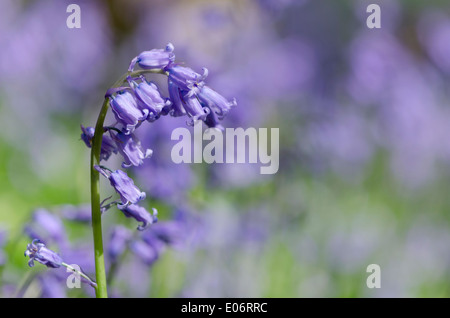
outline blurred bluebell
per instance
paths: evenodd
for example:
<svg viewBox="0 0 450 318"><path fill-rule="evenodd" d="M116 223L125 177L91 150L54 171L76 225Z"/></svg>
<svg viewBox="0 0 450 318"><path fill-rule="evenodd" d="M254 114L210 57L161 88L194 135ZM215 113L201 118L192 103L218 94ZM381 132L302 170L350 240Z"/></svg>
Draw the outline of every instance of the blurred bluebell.
<svg viewBox="0 0 450 318"><path fill-rule="evenodd" d="M35 239L39 239L46 242L50 242L65 245L67 242L66 229L65 231L64 225L59 217L52 213L44 209L40 208L33 212L32 217L32 222L25 225L25 232L30 238Z"/></svg>
<svg viewBox="0 0 450 318"><path fill-rule="evenodd" d="M140 241L134 241L130 243L130 247L131 251L143 261L146 265L151 266L159 257L161 251L157 246L148 244L146 242Z"/></svg>
<svg viewBox="0 0 450 318"><path fill-rule="evenodd" d="M123 253L127 248L128 243L132 236L131 232L126 228L122 226L115 226L112 230L107 250L108 251L108 255L112 262L116 262Z"/></svg>
<svg viewBox="0 0 450 318"><path fill-rule="evenodd" d="M67 297L66 288L64 282L64 278L56 276L52 273L47 273L39 276L39 280L41 289L41 298L63 298Z"/></svg>
<svg viewBox="0 0 450 318"><path fill-rule="evenodd" d="M91 222L92 215L91 212L91 208L90 204L74 205L68 205L68 204L59 207L60 213L63 218L73 221L87 223Z"/></svg>
<svg viewBox="0 0 450 318"><path fill-rule="evenodd" d="M6 243L7 237L7 232L4 230L0 229L0 266L4 265L5 264L7 259L5 253L3 252L3 248Z"/></svg>
<svg viewBox="0 0 450 318"><path fill-rule="evenodd" d="M450 39L450 17L442 12L429 10L424 12L420 18L418 25L418 35L419 39L430 58L436 66L447 74L450 74L450 49L447 44Z"/></svg>

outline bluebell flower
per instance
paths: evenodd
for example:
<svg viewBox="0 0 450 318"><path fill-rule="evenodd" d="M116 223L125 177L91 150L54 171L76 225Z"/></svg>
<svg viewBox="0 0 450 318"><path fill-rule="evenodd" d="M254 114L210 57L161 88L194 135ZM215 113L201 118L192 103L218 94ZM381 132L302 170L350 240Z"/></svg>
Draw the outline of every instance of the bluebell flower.
<svg viewBox="0 0 450 318"><path fill-rule="evenodd" d="M134 67L136 63L143 69L164 69L171 65L175 61L174 47L170 42L165 49L154 49L149 51L145 51L141 53L135 58L132 61L129 67L129 71L133 71Z"/></svg>
<svg viewBox="0 0 450 318"><path fill-rule="evenodd" d="M125 134L129 134L133 132L138 125L143 121L147 119L149 113L148 109L141 110L138 106L135 97L129 92L123 92L115 95L111 97L110 105L113 112L115 116L117 121L123 125Z"/></svg>
<svg viewBox="0 0 450 318"><path fill-rule="evenodd" d="M142 78L142 82L138 84L133 81L130 83L134 90L135 95L137 99L137 105L142 111L147 110L149 112L147 120L149 121L153 121L159 118L159 116L164 107L170 107L171 101L162 97L159 91L157 86L153 83L147 82L145 78Z"/></svg>
<svg viewBox="0 0 450 318"><path fill-rule="evenodd" d="M209 111L209 112L204 121L204 122L208 127L209 128L214 128L222 131L224 130L223 126L219 123L219 119L216 113L211 110L208 107Z"/></svg>
<svg viewBox="0 0 450 318"><path fill-rule="evenodd" d="M115 226L112 232L108 247L108 254L113 262L117 261L118 259L123 253L126 250L128 242L131 238L132 234L128 229L122 226Z"/></svg>
<svg viewBox="0 0 450 318"><path fill-rule="evenodd" d="M141 192L134 184L134 181L124 172L120 170L106 172L105 169L95 164L94 168L105 177L109 179L110 183L118 194L120 195L120 198L123 205L134 204L146 198L145 192Z"/></svg>
<svg viewBox="0 0 450 318"><path fill-rule="evenodd" d="M202 76L189 68L177 65L168 68L168 85L170 98L172 102L170 113L174 117L186 114L191 118L191 125L197 120L203 120L208 127L223 129L218 123L218 119L222 119L228 112L230 108L237 105L236 100L229 101L224 97L209 87L205 85L204 80L209 72L204 67L204 72Z"/></svg>
<svg viewBox="0 0 450 318"><path fill-rule="evenodd" d="M231 107L237 106L236 100L229 101L224 97L206 85L202 87L197 95L198 98L203 105L207 106L217 114L219 118L223 118L227 114Z"/></svg>
<svg viewBox="0 0 450 318"><path fill-rule="evenodd" d="M182 100L183 101L183 105L185 110L190 118L191 118L190 125L192 125L198 120L200 120L204 121L209 113L210 111L207 107L203 107L200 103L196 96L189 97L185 96L187 97Z"/></svg>
<svg viewBox="0 0 450 318"><path fill-rule="evenodd" d="M172 116L177 117L186 114L191 118L189 124L192 125L198 120L205 120L209 112L208 108L201 105L198 99L195 95L189 96L187 91L181 89L173 82L169 81L169 94L172 101L172 107L170 113Z"/></svg>
<svg viewBox="0 0 450 318"><path fill-rule="evenodd" d="M95 128L91 127L85 127L82 125L81 124L82 135L81 133L81 138L89 149L92 145L92 140L94 136L95 132Z"/></svg>
<svg viewBox="0 0 450 318"><path fill-rule="evenodd" d="M107 135L103 135L102 140L100 159L105 161L108 160L112 153L117 153L116 145L115 144L111 138L111 137ZM82 135L81 133L81 138L85 143L87 147L91 148L92 146L92 140L94 136L95 132L95 128L91 127L85 127L81 124Z"/></svg>
<svg viewBox="0 0 450 318"><path fill-rule="evenodd" d="M184 116L187 113L184 109L182 97L180 88L175 84L171 81L169 81L168 84L168 89L170 98L172 102L171 110L170 111L170 115L174 117Z"/></svg>
<svg viewBox="0 0 450 318"><path fill-rule="evenodd" d="M142 222L142 225L139 225L137 229L140 231L142 231L150 225L156 223L158 219L157 218L157 211L154 207L153 210L153 214L150 214L145 208L135 204L131 204L129 205L125 205L123 206L119 205L118 208L123 212L126 217L131 217L135 219L139 222Z"/></svg>
<svg viewBox="0 0 450 318"><path fill-rule="evenodd" d="M36 239L31 242L33 243L27 245L27 249L24 254L24 255L29 257L30 259L28 263L29 266L32 267L34 266L34 261L37 261L42 264L50 268L59 268L62 264L63 260L59 255L50 249L46 248L45 244Z"/></svg>
<svg viewBox="0 0 450 318"><path fill-rule="evenodd" d="M72 221L82 222L83 223L87 223L91 222L92 215L91 212L91 205L89 204L84 204L77 206L66 204L68 205L63 205L61 208L61 215L65 218Z"/></svg>
<svg viewBox="0 0 450 318"><path fill-rule="evenodd" d="M152 150L148 149L144 150L142 147L140 142L134 134L129 134L127 135L121 132L116 133L118 134L111 133L111 137L112 136L117 146L118 151L123 155L124 161L122 164L122 168L127 168L131 166L138 166L142 165L144 159L149 158L152 154Z"/></svg>
<svg viewBox="0 0 450 318"><path fill-rule="evenodd" d="M168 80L178 86L181 90L186 92L187 97L191 97L199 92L199 91L204 85L204 80L208 74L208 70L205 68L203 68L203 74L196 73L195 71L188 67L177 65L168 68Z"/></svg>

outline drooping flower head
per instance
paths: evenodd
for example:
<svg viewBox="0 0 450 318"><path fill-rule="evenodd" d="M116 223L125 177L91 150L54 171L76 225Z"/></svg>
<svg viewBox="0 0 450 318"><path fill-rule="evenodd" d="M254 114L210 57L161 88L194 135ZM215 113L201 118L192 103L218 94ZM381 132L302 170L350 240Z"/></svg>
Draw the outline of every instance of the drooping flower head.
<svg viewBox="0 0 450 318"><path fill-rule="evenodd" d="M203 68L203 74L199 74L190 68L179 65L174 65L170 67L167 70L169 74L168 80L173 83L180 88L181 91L185 91L184 95L190 97L198 93L200 89L205 85L204 80L208 75L208 70L205 68Z"/></svg>
<svg viewBox="0 0 450 318"><path fill-rule="evenodd" d="M172 104L170 112L169 112L171 116L176 117L187 115L183 105L183 98L182 93L179 87L171 81L169 81L168 84L168 89L170 98L172 102Z"/></svg>
<svg viewBox="0 0 450 318"><path fill-rule="evenodd" d="M202 104L208 107L212 110L218 115L220 119L224 117L227 114L231 107L237 106L236 100L229 101L224 97L209 87L205 85L201 89L197 96Z"/></svg>
<svg viewBox="0 0 450 318"><path fill-rule="evenodd" d="M123 130L125 134L129 134L133 132L137 126L142 123L142 121L146 120L149 114L149 109L140 109L135 98L132 93L125 91L110 97L111 98L110 105L113 112L116 118L117 122L123 125Z"/></svg>
<svg viewBox="0 0 450 318"><path fill-rule="evenodd" d="M149 51L145 51L139 54L137 57L133 59L129 67L129 71L133 71L136 64L137 63L141 68L146 69L164 69L174 62L175 58L175 54L173 53L174 47L171 43L168 43L165 49L154 49Z"/></svg>
<svg viewBox="0 0 450 318"><path fill-rule="evenodd" d="M185 110L191 119L188 123L188 124L193 126L197 120L200 120L205 121L207 116L210 112L209 108L205 107L202 106L196 96L188 97L187 96L181 101L183 101L183 105Z"/></svg>
<svg viewBox="0 0 450 318"><path fill-rule="evenodd" d="M141 192L135 185L133 180L124 172L120 170L112 171L107 170L103 167L97 165L93 167L105 177L109 179L110 183L118 194L120 195L121 201L123 205L134 204L146 198L145 192Z"/></svg>
<svg viewBox="0 0 450 318"><path fill-rule="evenodd" d="M112 153L117 153L116 145L115 144L111 138L111 137L107 135L103 135L101 149L100 159L105 161L108 160ZM81 138L89 149L90 148L92 147L92 140L94 136L95 132L95 128L91 127L85 127L81 124L82 135L81 133Z"/></svg>
<svg viewBox="0 0 450 318"><path fill-rule="evenodd" d="M138 107L143 111L148 110L148 115L147 120L151 122L158 119L164 107L167 107L171 105L171 101L162 97L157 86L153 83L147 81L144 76L140 77L141 81L138 85L135 81L130 81L130 84L134 91L136 98Z"/></svg>
<svg viewBox="0 0 450 318"><path fill-rule="evenodd" d="M123 212L126 217L131 217L135 219L139 222L142 222L142 224L138 226L137 230L142 231L148 227L148 226L157 222L157 211L154 207L153 210L153 214L150 214L145 208L135 204L129 204L131 205L119 206L118 206L121 211Z"/></svg>
<svg viewBox="0 0 450 318"><path fill-rule="evenodd" d="M177 117L186 114L192 119L187 123L192 126L197 120L206 120L207 115L209 114L209 110L201 105L199 101L195 95L189 97L188 92L180 89L177 85L170 81L169 84L169 92L170 96L173 101L173 105L170 114L175 117Z"/></svg>
<svg viewBox="0 0 450 318"><path fill-rule="evenodd" d="M132 166L139 166L143 164L143 160L151 156L153 151L150 149L143 149L140 142L135 135L131 133L127 135L121 132L113 133L110 129L111 137L115 141L118 150L122 155L125 161L121 164L123 168L128 168Z"/></svg>
<svg viewBox="0 0 450 318"><path fill-rule="evenodd" d="M172 101L172 105L170 114L175 117L186 114L192 119L188 124L193 125L198 120L204 121L208 127L221 128L217 121L218 119L222 119L228 112L231 107L236 106L236 100L229 101L224 97L209 87L205 85L204 79L208 76L207 68L203 68L203 76L189 68L178 65L173 65L167 69L169 74L168 79L169 94Z"/></svg>
<svg viewBox="0 0 450 318"><path fill-rule="evenodd" d="M36 239L31 242L33 243L27 245L27 249L24 254L26 256L30 258L28 265L33 268L35 260L42 264L50 268L59 268L62 264L63 260L59 255L50 249L46 248L45 244Z"/></svg>

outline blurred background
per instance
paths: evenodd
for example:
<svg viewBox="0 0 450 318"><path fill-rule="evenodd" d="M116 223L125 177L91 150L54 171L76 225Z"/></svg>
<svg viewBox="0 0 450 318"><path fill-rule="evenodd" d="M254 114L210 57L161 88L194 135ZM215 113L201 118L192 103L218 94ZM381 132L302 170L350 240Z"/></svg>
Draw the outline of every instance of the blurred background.
<svg viewBox="0 0 450 318"><path fill-rule="evenodd" d="M147 193L147 208L158 207L160 222L126 243L126 251L118 256L111 251L115 238L134 236L136 221L127 219L115 208L103 215L111 296L120 297L450 297L450 195L450 6L448 1L388 0L362 1L303 0L167 1L23 1L1 0L0 31L0 297L90 297L94 293L88 288L69 290L65 284L67 273L38 264L30 269L23 254L31 238L41 238L67 262L78 264L94 278L92 242L89 219L89 152L80 138L80 124L93 127L106 89L127 70L130 60L143 51L174 43L176 58L200 73L202 66L210 70L206 83L228 98L236 97L238 105L221 124L226 127L274 127L280 129L280 169L276 175L259 175L259 164L173 164L170 158L172 129L186 126L186 118L163 118L138 130L143 145L154 150L153 156L132 173L138 186ZM381 29L368 29L366 8L371 2L381 5ZM81 29L68 29L66 7L73 2L81 7ZM381 265L381 289L369 289L366 285L368 264ZM105 198L111 190L103 179ZM167 96L166 85L160 81L163 93ZM114 158L118 168L121 158Z"/></svg>

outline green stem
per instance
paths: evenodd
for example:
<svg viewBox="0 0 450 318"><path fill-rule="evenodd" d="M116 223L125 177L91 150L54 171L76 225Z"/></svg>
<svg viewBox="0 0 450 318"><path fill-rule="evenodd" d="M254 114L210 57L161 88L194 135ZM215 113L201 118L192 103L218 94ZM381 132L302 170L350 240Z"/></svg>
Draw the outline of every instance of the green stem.
<svg viewBox="0 0 450 318"><path fill-rule="evenodd" d="M100 202L99 172L93 167L100 164L100 160L102 137L104 132L103 127L104 122L109 106L109 98L105 98L96 123L94 136L92 140L91 157L90 171L91 173L91 206L93 235L94 243L95 259L96 281L97 285L96 292L96 298L107 298L107 283L104 257L102 231ZM134 77L148 73L167 74L162 70L141 70L131 73L129 72L122 76L112 87L118 87L123 84L128 76Z"/></svg>
<svg viewBox="0 0 450 318"><path fill-rule="evenodd" d="M107 298L107 294L106 275L103 249L102 226L101 220L100 199L99 174L95 169L94 166L100 164L100 156L103 127L103 123L108 109L108 102L109 98L105 98L105 99L98 118L92 143L91 156L91 200L92 222L95 257L96 281L97 285L96 292L96 298ZM100 140L100 143L95 141Z"/></svg>

